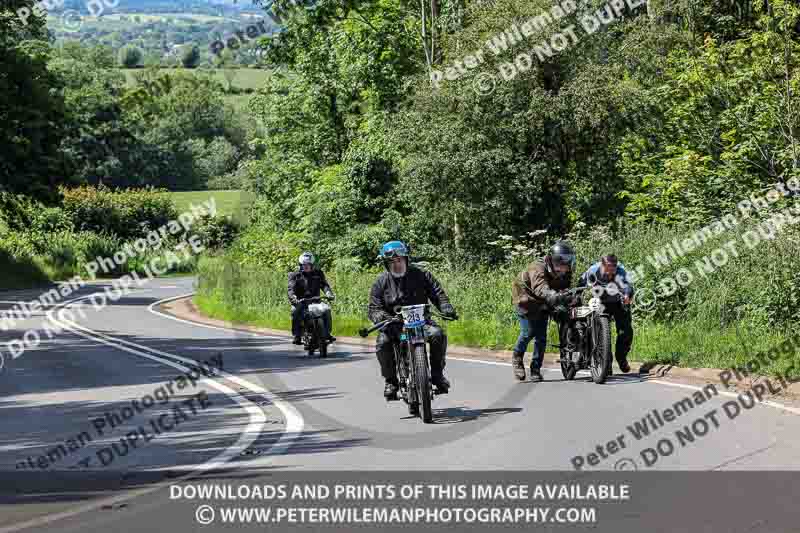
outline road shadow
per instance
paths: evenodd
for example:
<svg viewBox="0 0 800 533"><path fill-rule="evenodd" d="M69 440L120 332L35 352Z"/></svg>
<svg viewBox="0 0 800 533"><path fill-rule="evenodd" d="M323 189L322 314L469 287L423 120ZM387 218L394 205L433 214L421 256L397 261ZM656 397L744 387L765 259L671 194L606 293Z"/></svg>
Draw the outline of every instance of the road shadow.
<svg viewBox="0 0 800 533"><path fill-rule="evenodd" d="M632 374L617 374L607 377L605 382L601 385L609 385L613 386L622 385L628 385L647 381L647 376L645 375ZM578 383L595 384L591 376L576 376L573 380L568 380L562 377L559 379L548 379L539 383L530 383L533 385L539 385L550 382L555 383Z"/></svg>
<svg viewBox="0 0 800 533"><path fill-rule="evenodd" d="M441 409L437 409L433 410L434 423L439 424L451 424L474 421L483 418L522 412L522 408L502 408L480 409L473 409L460 406Z"/></svg>
<svg viewBox="0 0 800 533"><path fill-rule="evenodd" d="M332 387L315 387L315 388L292 390L277 390L271 389L272 393L282 400L292 403L296 402L313 401L324 399L333 399L345 397L342 392L334 392L336 389Z"/></svg>

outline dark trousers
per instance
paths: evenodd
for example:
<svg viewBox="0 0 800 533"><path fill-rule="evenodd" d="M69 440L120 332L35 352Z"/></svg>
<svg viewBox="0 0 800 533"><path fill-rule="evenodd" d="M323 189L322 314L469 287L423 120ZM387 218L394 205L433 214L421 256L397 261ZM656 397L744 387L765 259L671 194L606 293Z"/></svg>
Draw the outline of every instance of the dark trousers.
<svg viewBox="0 0 800 533"><path fill-rule="evenodd" d="M302 334L301 328L303 319L304 319L306 311L306 306L303 304L295 306L292 306L292 310L291 314L292 320L292 332L293 336L298 337ZM332 318L330 312L326 312L323 316L323 321L326 333L330 335L332 331Z"/></svg>
<svg viewBox="0 0 800 533"><path fill-rule="evenodd" d="M605 310L613 317L616 327L616 338L615 357L618 363L622 360L627 360L627 356L632 346L634 334L632 324L632 316L630 310L627 310L620 302L614 302L610 303L604 303Z"/></svg>
<svg viewBox="0 0 800 533"><path fill-rule="evenodd" d="M517 311L517 315L520 325L520 334L514 347L514 351L523 355L531 341L534 341L533 353L531 363L531 367L539 370L542 366L547 343L547 339L549 315L543 312L540 317L533 319L529 318L528 315Z"/></svg>
<svg viewBox="0 0 800 533"><path fill-rule="evenodd" d="M388 382L397 383L396 363L393 345L399 341L400 327L390 327L380 332L376 340L376 353L381 369L382 377ZM445 358L447 343L447 338L442 329L434 323L430 323L424 327L427 340L429 344L429 355L432 377L441 377L446 363Z"/></svg>

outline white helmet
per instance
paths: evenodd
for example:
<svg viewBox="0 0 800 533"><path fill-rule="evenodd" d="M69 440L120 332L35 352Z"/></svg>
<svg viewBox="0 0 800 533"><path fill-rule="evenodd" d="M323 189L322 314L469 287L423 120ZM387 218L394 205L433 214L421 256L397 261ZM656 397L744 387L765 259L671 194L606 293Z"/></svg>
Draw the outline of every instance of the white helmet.
<svg viewBox="0 0 800 533"><path fill-rule="evenodd" d="M314 255L309 252L303 252L298 259L298 264L301 268L305 264L310 264L313 268L315 261Z"/></svg>

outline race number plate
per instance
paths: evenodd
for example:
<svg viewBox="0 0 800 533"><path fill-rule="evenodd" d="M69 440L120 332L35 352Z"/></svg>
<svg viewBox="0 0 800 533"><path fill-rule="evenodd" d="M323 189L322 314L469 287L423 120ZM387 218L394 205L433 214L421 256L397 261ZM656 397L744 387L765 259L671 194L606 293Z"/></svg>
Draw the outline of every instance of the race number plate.
<svg viewBox="0 0 800 533"><path fill-rule="evenodd" d="M413 306L406 306L402 307L401 311L404 321L404 326L411 328L421 326L425 324L425 319L424 315L425 305L417 305Z"/></svg>

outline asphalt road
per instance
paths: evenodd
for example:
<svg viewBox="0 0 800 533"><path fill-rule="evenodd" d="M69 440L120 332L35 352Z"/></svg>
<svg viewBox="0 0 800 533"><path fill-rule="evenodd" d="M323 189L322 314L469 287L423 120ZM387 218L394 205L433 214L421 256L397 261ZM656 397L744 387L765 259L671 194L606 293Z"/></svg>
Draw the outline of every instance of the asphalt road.
<svg viewBox="0 0 800 533"><path fill-rule="evenodd" d="M564 471L574 474L576 463L584 470L706 471L710 470L797 471L800 464L800 417L790 410L757 404L731 420L723 404L738 400L717 390L652 382L640 376L614 376L603 386L593 384L585 374L565 383L558 369L547 369L544 384L515 383L509 364L449 357L446 371L454 386L449 394L434 398L434 425L408 416L404 403L383 401L378 365L372 350L335 343L327 360L309 358L285 336L263 336L189 323L157 312L155 303L193 291L193 279L176 278L153 281L99 311L85 298L103 285L87 286L64 306L48 308L0 335L0 346L34 328L45 340L15 359L4 348L0 384L0 533L27 528L43 531L152 531L165 527L188 532L200 527L184 516L172 516L167 485L182 475L260 483L286 473L332 471ZM638 440L633 430L653 410L679 413ZM0 311L39 295L34 291L0 293ZM675 449L656 460L641 451L667 438ZM49 340L43 329L48 313L64 330ZM192 362L208 362L206 378L192 372Z"/></svg>

